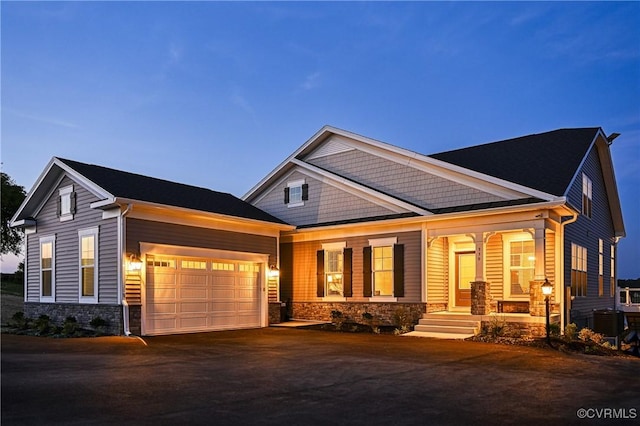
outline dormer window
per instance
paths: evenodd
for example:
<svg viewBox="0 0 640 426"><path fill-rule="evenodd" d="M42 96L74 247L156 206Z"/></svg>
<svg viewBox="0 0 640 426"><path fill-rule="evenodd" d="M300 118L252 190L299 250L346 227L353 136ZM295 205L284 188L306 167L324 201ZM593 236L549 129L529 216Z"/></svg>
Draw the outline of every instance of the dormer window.
<svg viewBox="0 0 640 426"><path fill-rule="evenodd" d="M73 190L73 185L69 185L71 186L64 187L59 190L58 207L58 215L61 222L64 221L72 220L74 215L76 211L76 194Z"/></svg>
<svg viewBox="0 0 640 426"><path fill-rule="evenodd" d="M304 205L304 201L308 200L308 184L305 183L304 179L299 180L288 182L285 188L284 193L284 203L289 207L296 207Z"/></svg>

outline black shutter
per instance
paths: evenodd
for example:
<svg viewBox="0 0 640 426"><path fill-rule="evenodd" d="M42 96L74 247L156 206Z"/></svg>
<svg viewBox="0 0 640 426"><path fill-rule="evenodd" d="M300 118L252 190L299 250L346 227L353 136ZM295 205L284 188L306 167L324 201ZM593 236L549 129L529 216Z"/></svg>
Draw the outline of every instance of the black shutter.
<svg viewBox="0 0 640 426"><path fill-rule="evenodd" d="M317 297L324 297L324 287L325 289L324 280L324 275L325 277L324 268L324 250L318 250L317 253Z"/></svg>
<svg viewBox="0 0 640 426"><path fill-rule="evenodd" d="M372 297L372 249L369 245L363 248L363 297Z"/></svg>
<svg viewBox="0 0 640 426"><path fill-rule="evenodd" d="M352 286L352 248L345 248L343 251L343 275L344 293L344 297L353 297Z"/></svg>
<svg viewBox="0 0 640 426"><path fill-rule="evenodd" d="M61 198L58 194L56 202L56 213L59 218L61 215Z"/></svg>
<svg viewBox="0 0 640 426"><path fill-rule="evenodd" d="M70 195L70 212L73 216L76 212L76 192L71 192Z"/></svg>
<svg viewBox="0 0 640 426"><path fill-rule="evenodd" d="M308 183L307 185L306 183L302 185L302 200L304 201L308 200Z"/></svg>
<svg viewBox="0 0 640 426"><path fill-rule="evenodd" d="M404 297L404 245L400 244L396 244L393 246L394 266L394 297Z"/></svg>
<svg viewBox="0 0 640 426"><path fill-rule="evenodd" d="M288 204L290 200L290 191L289 187L285 187L284 190L284 204Z"/></svg>

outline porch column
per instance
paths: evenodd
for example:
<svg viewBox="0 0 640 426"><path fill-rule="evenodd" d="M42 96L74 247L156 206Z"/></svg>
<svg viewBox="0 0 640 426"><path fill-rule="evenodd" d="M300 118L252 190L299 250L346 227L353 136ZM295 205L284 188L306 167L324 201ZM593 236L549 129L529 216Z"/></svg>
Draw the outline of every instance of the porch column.
<svg viewBox="0 0 640 426"><path fill-rule="evenodd" d="M530 282L530 288L529 292L530 296L529 307L530 316L546 316L546 311L545 298L542 292L541 287L545 280L546 276L545 234L545 227L536 227L534 232L535 254L534 280Z"/></svg>
<svg viewBox="0 0 640 426"><path fill-rule="evenodd" d="M490 285L487 283L485 275L485 247L486 245L484 233L476 233L469 236L474 240L475 246L475 254L476 258L475 267L476 272L475 281L471 283L471 315L486 315L490 313Z"/></svg>

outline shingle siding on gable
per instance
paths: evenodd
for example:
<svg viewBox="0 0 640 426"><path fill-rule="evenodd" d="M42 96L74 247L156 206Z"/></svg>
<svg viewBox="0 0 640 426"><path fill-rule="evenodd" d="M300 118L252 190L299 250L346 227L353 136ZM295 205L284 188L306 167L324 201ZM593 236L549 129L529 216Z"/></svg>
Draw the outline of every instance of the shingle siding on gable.
<svg viewBox="0 0 640 426"><path fill-rule="evenodd" d="M579 315L571 320L579 322L581 326L593 326L590 322L593 309L613 308L614 302L610 295L609 288L610 266L610 247L614 240L614 229L597 151L594 146L589 153L581 171L577 175L568 192L568 201L580 211L582 204L582 171L592 180L592 218L580 214L576 222L568 225L566 231L564 245L564 252L565 272L564 279L566 287L571 285L571 242L587 248L587 297L576 297L572 303L572 310L579 311ZM604 241L603 255L604 296L598 297L599 260L599 238Z"/></svg>
<svg viewBox="0 0 640 426"><path fill-rule="evenodd" d="M504 199L416 169L370 154L357 150L350 151L308 160L309 163L383 192L429 209L488 202L500 201Z"/></svg>
<svg viewBox="0 0 640 426"><path fill-rule="evenodd" d="M53 191L36 218L37 222L37 233L28 235L28 249L27 274L29 278L27 292L27 301L39 302L39 238L55 235L55 267L56 303L79 303L79 243L78 230L99 226L98 269L98 289L99 303L117 304L117 218L102 220L102 210L90 209L89 204L98 200L94 195L68 177L64 177L59 185ZM61 222L57 215L58 189L72 184L77 195L76 210L73 220Z"/></svg>
<svg viewBox="0 0 640 426"><path fill-rule="evenodd" d="M320 223L388 215L396 212L374 204L298 172L294 172L288 179L271 188L268 194L255 204L255 206L293 225L299 226ZM284 189L289 181L293 181L303 179L309 186L309 199L304 202L304 206L293 207L289 208L284 202Z"/></svg>

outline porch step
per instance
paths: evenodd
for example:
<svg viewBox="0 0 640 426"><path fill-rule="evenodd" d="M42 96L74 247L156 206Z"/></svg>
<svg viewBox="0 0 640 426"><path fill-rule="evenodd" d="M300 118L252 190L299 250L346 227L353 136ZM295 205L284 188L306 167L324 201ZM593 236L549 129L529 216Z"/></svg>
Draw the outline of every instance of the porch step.
<svg viewBox="0 0 640 426"><path fill-rule="evenodd" d="M449 338L457 338L471 337L479 332L480 328L480 319L474 316L467 314L445 313L436 313L432 314L425 314L418 324L414 327L414 331L422 333L428 333L433 335L424 337Z"/></svg>

